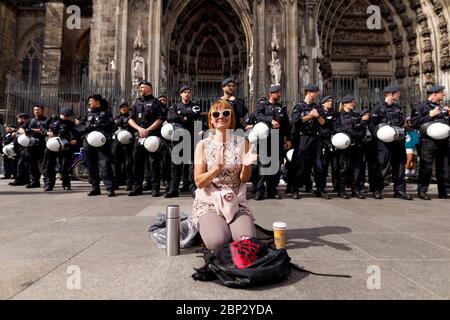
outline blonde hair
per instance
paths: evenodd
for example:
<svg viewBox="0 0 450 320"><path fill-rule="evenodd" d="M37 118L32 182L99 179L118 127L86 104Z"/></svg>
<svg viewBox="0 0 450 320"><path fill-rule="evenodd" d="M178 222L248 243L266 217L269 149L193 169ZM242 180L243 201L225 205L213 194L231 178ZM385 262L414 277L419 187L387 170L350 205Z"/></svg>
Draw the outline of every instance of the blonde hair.
<svg viewBox="0 0 450 320"><path fill-rule="evenodd" d="M339 112L344 112L344 103L341 102L339 106Z"/></svg>
<svg viewBox="0 0 450 320"><path fill-rule="evenodd" d="M223 100L218 100L212 104L208 113L208 125L209 129L215 129L212 123L213 117L212 118L212 113L219 110L224 110L228 109L231 110L231 125L229 129L231 129L235 130L236 128L236 120L233 107L227 101Z"/></svg>

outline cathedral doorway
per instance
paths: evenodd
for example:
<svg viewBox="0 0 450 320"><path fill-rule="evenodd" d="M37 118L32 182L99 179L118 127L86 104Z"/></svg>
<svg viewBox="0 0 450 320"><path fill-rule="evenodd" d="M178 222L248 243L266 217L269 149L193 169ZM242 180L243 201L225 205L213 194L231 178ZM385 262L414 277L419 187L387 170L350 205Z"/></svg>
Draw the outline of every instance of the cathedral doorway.
<svg viewBox="0 0 450 320"><path fill-rule="evenodd" d="M241 20L242 13L236 12L236 4L231 1L222 0L210 1L181 1L182 5L173 4L171 8L167 8L167 13L172 21L163 21L163 28L165 32L165 42L163 46L163 58L167 67L167 79L161 79L165 84L166 92L173 101L179 99L178 90L184 85L191 85L194 98L201 106L205 110L208 105L221 94L221 84L224 78L232 77L236 81L237 89L236 94L243 98L248 98L248 83L247 74L248 64L249 38L251 38L251 30L246 30ZM174 9L176 13L178 7L178 14L174 14Z"/></svg>

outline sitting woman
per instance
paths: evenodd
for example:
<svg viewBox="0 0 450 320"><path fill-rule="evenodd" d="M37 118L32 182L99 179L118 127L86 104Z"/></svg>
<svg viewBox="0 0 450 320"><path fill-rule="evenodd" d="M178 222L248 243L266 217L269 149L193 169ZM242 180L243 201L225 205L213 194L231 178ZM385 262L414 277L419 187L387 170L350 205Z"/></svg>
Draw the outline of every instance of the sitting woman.
<svg viewBox="0 0 450 320"><path fill-rule="evenodd" d="M208 114L208 121L209 129L215 131L212 135L198 144L195 153L195 182L198 188L196 192L196 198L193 205L193 217L198 226L199 231L206 246L209 250L216 251L223 245L232 241L238 241L245 237L254 237L256 234L253 216L246 197L246 184L251 178L252 165L257 161L257 156L254 152L254 147L250 148L246 139L234 134L236 123L233 108L227 101L219 100L212 105Z"/></svg>

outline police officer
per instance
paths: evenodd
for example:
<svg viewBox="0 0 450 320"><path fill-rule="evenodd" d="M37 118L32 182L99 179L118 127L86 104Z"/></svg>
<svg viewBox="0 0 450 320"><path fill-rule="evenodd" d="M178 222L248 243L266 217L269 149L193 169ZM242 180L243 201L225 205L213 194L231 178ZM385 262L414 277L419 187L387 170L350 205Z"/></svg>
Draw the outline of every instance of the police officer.
<svg viewBox="0 0 450 320"><path fill-rule="evenodd" d="M15 176L15 180L8 185L13 186L23 186L28 185L30 181L29 168L27 163L28 161L27 156L28 154L26 148L20 145L17 140L18 135L27 133L29 125L29 115L25 113L21 113L17 115L17 123L18 121L17 131L14 136L14 148L17 155L17 170Z"/></svg>
<svg viewBox="0 0 450 320"><path fill-rule="evenodd" d="M162 153L161 162L161 166L162 180L166 187L166 193L170 192L171 174L171 167L172 163L171 158L171 142L164 139L162 140L161 155ZM167 96L162 95L158 98L161 108L162 112L165 118L167 118L169 109L168 100Z"/></svg>
<svg viewBox="0 0 450 320"><path fill-rule="evenodd" d="M267 175L262 172L274 164L275 163L265 164L259 163L260 172L257 187L257 193L255 199L258 201L263 200L265 192L267 191L267 199L281 199L281 197L278 193L277 188L280 181L280 175L281 161L284 157L284 150L288 150L292 147L291 138L291 127L287 110L284 106L279 103L282 96L282 89L280 85L272 85L269 89L269 100L263 100L257 105L256 112L256 123L264 123L271 129L279 130L279 141L277 146L271 145L272 132L267 139L268 145L268 157L278 157L278 164L277 173L272 175Z"/></svg>
<svg viewBox="0 0 450 320"><path fill-rule="evenodd" d="M244 128L243 120L248 113L248 109L245 105L245 101L234 96L235 86L236 84L232 78L228 78L223 81L222 86L223 91L223 95L221 99L226 101L233 107L237 125L237 129Z"/></svg>
<svg viewBox="0 0 450 320"><path fill-rule="evenodd" d="M363 139L362 147L364 158L363 164L363 168L360 172L361 191L365 192L366 172L367 170L367 180L369 184L369 190L371 194L377 197L376 193L377 177L377 166L378 158L377 151L378 149L377 144L377 140L374 136L369 128L367 128L365 137ZM367 114L371 118L371 113L369 109L364 109L360 111L361 118ZM370 125L370 119L369 121L369 127Z"/></svg>
<svg viewBox="0 0 450 320"><path fill-rule="evenodd" d="M294 134L298 142L295 147L293 164L297 169L295 183L293 189L293 199L300 199L299 188L301 184L306 185L311 173L312 166L314 170L314 176L316 184L316 196L327 200L332 198L325 192L326 182L326 174L323 167L322 156L322 145L320 136L321 128L325 123L324 117L320 113L319 107L316 102L320 93L319 87L314 84L310 84L305 87L305 100L295 106L292 115L292 125L294 129Z"/></svg>
<svg viewBox="0 0 450 320"><path fill-rule="evenodd" d="M244 122L244 126L245 126L244 130L247 132L253 129L254 125L257 123L256 112L253 112L247 116ZM251 178L252 186L251 193L256 195L257 191L257 184L259 179L258 166L253 164L252 169L252 174Z"/></svg>
<svg viewBox="0 0 450 320"><path fill-rule="evenodd" d="M33 109L34 118L30 121L27 133L29 135L35 140L35 145L26 148L27 167L28 165L31 181L32 182L26 187L30 189L36 188L40 188L40 184L41 170L43 162L45 149L45 139L41 132L41 126L45 123L47 119L44 115L44 106L39 105L35 105Z"/></svg>
<svg viewBox="0 0 450 320"><path fill-rule="evenodd" d="M4 176L1 180L8 180L14 177L15 177L17 170L17 161L16 157L10 157L6 155L3 154L3 162ZM14 143L15 132L15 128L11 126L6 126L3 134L2 141L2 148L7 145Z"/></svg>
<svg viewBox="0 0 450 320"><path fill-rule="evenodd" d="M99 94L95 94L88 97L89 107L86 114L81 120L78 128L81 136L84 137L83 147L86 155L86 160L89 176L89 182L92 188L87 196L97 196L101 194L100 185L101 178L107 190L108 197L115 197L114 187L114 180L112 168L112 159L111 148L112 138L114 131L114 125L113 116L109 109L109 103ZM105 144L100 148L92 146L87 141L88 135L94 131L98 131L104 135L106 139Z"/></svg>
<svg viewBox="0 0 450 320"><path fill-rule="evenodd" d="M350 177L352 178L352 195L360 199L365 199L365 197L362 193L361 170L363 170L363 155L362 144L367 131L370 118L369 114L367 113L362 116L358 112L354 111L356 104L353 96L345 96L342 100L339 110L339 114L336 118L334 129L335 133L346 133L351 139L351 145L346 149L337 151L339 159L339 176L337 180L338 193L341 198L346 199L350 199L350 195L346 193L345 188Z"/></svg>
<svg viewBox="0 0 450 320"><path fill-rule="evenodd" d="M181 101L170 108L168 112L168 122L181 125L186 130L190 133L191 141L191 146L195 147L194 144L194 138L197 133L195 131L195 121L199 120L201 115L201 110L199 106L191 101L192 91L189 86L183 86L180 91ZM166 194L165 198L173 198L179 196L179 187L181 180L183 169L188 170L189 174L188 185L192 195L195 199L195 192L196 188L194 180L194 168L193 164L194 156L193 148L190 156L191 160L191 164L176 164L172 161L171 176L171 184L169 193ZM172 141L172 147L173 148L181 142Z"/></svg>
<svg viewBox="0 0 450 320"><path fill-rule="evenodd" d="M438 188L439 198L444 199L449 199L445 186L445 158L448 153L449 143L449 139L441 140L437 140L430 137L422 130L424 125L433 122L439 122L450 125L450 108L441 106L441 102L445 99L444 86L437 85L427 90L428 98L425 102L421 103L413 108L411 122L413 126L416 130L421 130L420 165L418 183L418 194L420 199L427 200L432 200L427 194L433 171L433 162L435 162L436 168L436 173Z"/></svg>
<svg viewBox="0 0 450 320"><path fill-rule="evenodd" d="M59 118L48 121L48 124L42 126L42 131L43 135L49 138L58 137L67 141L69 144L65 149L59 152L54 152L48 149L45 150L43 171L44 175L45 192L53 191L56 179L56 167L59 162L62 178L62 186L64 190L71 190L71 181L70 179L73 154L80 138L78 131L73 120L73 111L69 108L63 108L60 112Z"/></svg>
<svg viewBox="0 0 450 320"><path fill-rule="evenodd" d="M143 195L144 167L148 159L150 163L149 169L151 172L152 197L160 197L161 167L161 156L160 152L150 153L145 149L143 143L148 136L159 136L161 127L165 120L163 113L158 101L153 95L153 89L152 84L144 80L139 85L141 97L137 99L132 108L131 117L128 124L137 131L134 147L134 172L133 189L129 194L130 197Z"/></svg>
<svg viewBox="0 0 450 320"><path fill-rule="evenodd" d="M326 177L329 171L329 167L331 166L331 175L333 188L337 193L336 180L338 175L337 168L338 170L337 158L335 150L331 142L334 131L334 124L337 118L337 114L333 107L333 100L332 96L327 96L322 98L320 112L325 122L323 126L320 126L320 135L322 143L322 166Z"/></svg>
<svg viewBox="0 0 450 320"><path fill-rule="evenodd" d="M112 144L112 153L114 161L114 173L116 180L117 186L126 184L126 191L131 191L133 184L133 155L134 141L129 144L122 144L116 138ZM119 132L120 130L124 130L130 132L134 138L135 130L129 126L129 121L131 117L130 106L126 100L121 100L119 107L119 114L114 118L115 132Z"/></svg>
<svg viewBox="0 0 450 320"><path fill-rule="evenodd" d="M382 199L385 185L385 180L389 167L391 169L394 185L394 197L406 200L412 200L412 197L406 193L405 167L406 163L405 136L401 139L390 143L386 143L376 138L377 157L375 162L376 166L376 183L374 197L376 199ZM370 123L370 127L373 137L377 137L377 132L380 124L384 124L392 126L396 126L402 129L404 128L405 118L401 107L397 104L400 99L400 88L397 86L389 86L384 89L385 101L375 106L372 111Z"/></svg>

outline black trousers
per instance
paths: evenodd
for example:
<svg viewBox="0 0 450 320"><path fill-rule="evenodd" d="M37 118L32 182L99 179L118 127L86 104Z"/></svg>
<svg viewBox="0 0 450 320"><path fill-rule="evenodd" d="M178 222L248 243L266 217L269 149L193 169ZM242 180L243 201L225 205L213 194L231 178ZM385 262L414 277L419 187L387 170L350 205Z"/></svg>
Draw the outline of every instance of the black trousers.
<svg viewBox="0 0 450 320"><path fill-rule="evenodd" d="M51 151L47 149L44 154L44 164L43 168L44 182L46 187L54 188L56 180L56 168L59 163L59 171L62 175L62 185L70 188L71 182L71 175L73 156L73 150L68 150L56 153Z"/></svg>
<svg viewBox="0 0 450 320"><path fill-rule="evenodd" d="M319 192L325 191L326 183L326 175L323 167L322 152L322 139L318 136L313 136L301 135L297 145L294 150L294 166L296 172L293 187L296 193L301 185L307 186L311 176L311 172L313 171L317 190Z"/></svg>
<svg viewBox="0 0 450 320"><path fill-rule="evenodd" d="M148 168L150 177L150 181L146 182L151 184L153 192L159 193L160 189L161 175L161 152L153 153L149 153L145 148L139 141L137 138L134 144L134 152L133 157L134 161L133 190L138 191L142 190L145 172L145 166L148 162Z"/></svg>
<svg viewBox="0 0 450 320"><path fill-rule="evenodd" d="M270 197L274 196L278 194L277 188L279 184L280 180L281 170L281 160L278 167L277 173L272 175L264 175L263 168L269 168L272 164L266 165L258 164L257 186L256 187L257 191L257 195L263 195L267 190L267 195ZM280 159L282 159L282 155L280 155Z"/></svg>
<svg viewBox="0 0 450 320"><path fill-rule="evenodd" d="M437 183L438 183L438 189L439 195L446 195L445 167L446 158L448 155L449 144L448 140L438 141L427 138L423 138L421 143L419 175L418 180L418 192L428 192L429 185L431 181L433 170L433 163L435 163Z"/></svg>
<svg viewBox="0 0 450 320"><path fill-rule="evenodd" d="M172 161L171 166L171 183L170 192L174 193L178 193L180 184L182 179L184 180L184 183L186 183L191 191L195 191L196 187L194 179L194 150L192 150L190 156L191 160L190 164L186 163L176 164ZM172 149L176 147L180 142L172 142ZM180 152L180 156L184 157L184 152ZM194 141L192 140L190 145L194 146Z"/></svg>
<svg viewBox="0 0 450 320"><path fill-rule="evenodd" d="M42 142L42 144L35 146L29 147L25 149L27 154L26 153L27 164L31 181L31 184L40 184L41 171L43 167L45 148Z"/></svg>
<svg viewBox="0 0 450 320"><path fill-rule="evenodd" d="M337 188L339 192L343 192L348 184L351 184L353 192L360 192L362 189L362 183L361 179L364 175L360 173L364 167L364 156L362 147L358 146L352 146L345 150L337 150L338 160L339 176L337 180Z"/></svg>
<svg viewBox="0 0 450 320"><path fill-rule="evenodd" d="M112 144L112 153L114 161L114 174L115 180L118 185L122 185L126 184L129 188L133 186L133 158L134 144L122 145L116 139Z"/></svg>
<svg viewBox="0 0 450 320"><path fill-rule="evenodd" d="M171 145L168 141L164 141L162 145L161 154L162 152L161 163L161 167L162 179L168 184L166 185L170 185L171 181L171 170L172 166L171 149Z"/></svg>
<svg viewBox="0 0 450 320"><path fill-rule="evenodd" d="M18 147L17 150L17 165L16 170L15 181L27 184L30 182L29 165L29 154L27 150L27 148L22 147Z"/></svg>
<svg viewBox="0 0 450 320"><path fill-rule="evenodd" d="M3 156L3 163L4 177L8 179L15 177L17 170L17 160L15 159L10 158L6 156Z"/></svg>
<svg viewBox="0 0 450 320"><path fill-rule="evenodd" d="M331 145L331 142L325 140L322 144L322 165L325 177L326 178L329 172L331 166L331 179L334 191L335 190L337 190L337 179L339 175L338 168L338 157L336 152Z"/></svg>
<svg viewBox="0 0 450 320"><path fill-rule="evenodd" d="M395 142L387 144L377 140L376 184L375 191L379 192L383 192L385 179L390 167L394 184L394 192L406 192L405 170L406 160L407 160L406 155L405 142L403 141Z"/></svg>
<svg viewBox="0 0 450 320"><path fill-rule="evenodd" d="M369 192L374 193L377 189L377 178L378 148L376 139L372 140L373 141L363 143L362 146L364 160L362 169L360 173L359 181L361 182L361 190L363 190L366 179L369 184ZM367 171L367 177L365 176Z"/></svg>
<svg viewBox="0 0 450 320"><path fill-rule="evenodd" d="M100 181L102 180L107 190L109 191L114 189L114 179L112 167L111 141L107 141L105 145L100 148L96 148L91 146L84 140L83 146L86 156L86 162L88 170L89 176L89 183L95 188L100 188Z"/></svg>

